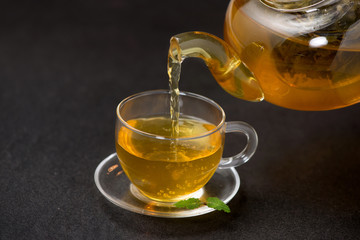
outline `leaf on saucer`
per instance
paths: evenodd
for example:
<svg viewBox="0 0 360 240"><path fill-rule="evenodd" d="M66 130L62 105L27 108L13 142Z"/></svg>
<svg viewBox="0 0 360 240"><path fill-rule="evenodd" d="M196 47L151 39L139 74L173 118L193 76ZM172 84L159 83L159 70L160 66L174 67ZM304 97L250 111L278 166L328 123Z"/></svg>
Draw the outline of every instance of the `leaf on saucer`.
<svg viewBox="0 0 360 240"><path fill-rule="evenodd" d="M174 204L176 207L181 208L194 209L200 207L201 203L201 201L199 199L195 198L190 198L186 200L182 200Z"/></svg>
<svg viewBox="0 0 360 240"><path fill-rule="evenodd" d="M227 205L219 199L215 197L209 197L206 202L207 206L215 209L221 211L221 210L227 213L230 213L230 209L228 205Z"/></svg>

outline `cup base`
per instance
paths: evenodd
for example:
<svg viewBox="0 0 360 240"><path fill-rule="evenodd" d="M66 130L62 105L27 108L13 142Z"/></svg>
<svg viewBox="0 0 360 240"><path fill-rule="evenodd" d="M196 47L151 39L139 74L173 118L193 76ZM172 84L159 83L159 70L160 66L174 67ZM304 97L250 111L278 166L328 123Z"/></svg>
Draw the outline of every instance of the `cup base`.
<svg viewBox="0 0 360 240"><path fill-rule="evenodd" d="M104 159L97 167L94 176L95 182L97 187L102 194L107 199L114 204L129 211L145 215L168 218L181 218L197 216L205 214L214 211L214 209L204 206L194 209L183 209L177 208L170 202L161 202L155 201L143 195L128 179L122 169L115 152ZM192 197L199 198L204 200L208 197L216 197L226 203L227 203L235 196L239 189L240 185L240 179L237 171L233 168L227 169L218 169L208 183L202 188L186 197Z"/></svg>
<svg viewBox="0 0 360 240"><path fill-rule="evenodd" d="M178 201L190 198L202 198L204 194L204 189L202 188L195 192L182 197L182 198L177 199L177 200L165 202L166 201L158 201L150 198L144 195L134 184L130 184L130 191L133 195L135 197L143 202L147 204L150 204L155 206L170 207L174 207L174 203L175 203Z"/></svg>

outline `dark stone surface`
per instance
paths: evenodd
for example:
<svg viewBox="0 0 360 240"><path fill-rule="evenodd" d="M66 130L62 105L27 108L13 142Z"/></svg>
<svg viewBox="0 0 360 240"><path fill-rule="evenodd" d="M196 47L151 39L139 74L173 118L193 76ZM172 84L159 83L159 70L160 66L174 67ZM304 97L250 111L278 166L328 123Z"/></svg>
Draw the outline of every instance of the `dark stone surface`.
<svg viewBox="0 0 360 240"><path fill-rule="evenodd" d="M94 170L100 161L114 151L114 129L115 107L121 99L136 92L167 87L166 63L169 38L174 34L191 30L201 30L222 36L223 21L228 2L224 1L138 1L122 0L78 1L36 1L4 3L0 11L0 162L0 239L257 239L360 239L360 105L327 112L302 112L283 109L265 102L259 103L244 102L227 95L212 78L203 63L192 59L184 63L180 89L202 94L213 99L223 106L229 120L243 120L254 126L259 136L259 148L251 161L237 169L242 180L240 191L230 203L232 214L215 212L207 215L186 219L161 219L136 214L115 207L100 194L93 181ZM238 151L232 144L227 150L231 152Z"/></svg>

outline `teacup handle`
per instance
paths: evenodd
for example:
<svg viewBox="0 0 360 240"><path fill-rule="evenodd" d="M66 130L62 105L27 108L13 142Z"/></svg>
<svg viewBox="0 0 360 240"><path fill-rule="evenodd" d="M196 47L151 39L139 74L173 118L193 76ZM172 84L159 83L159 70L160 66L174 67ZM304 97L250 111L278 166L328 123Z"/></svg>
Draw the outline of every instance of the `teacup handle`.
<svg viewBox="0 0 360 240"><path fill-rule="evenodd" d="M256 150L258 143L258 139L257 134L253 127L248 124L244 122L238 121L234 121L232 122L225 122L226 126L225 133L232 133L236 132L243 133L247 138L247 143L244 149L239 153L231 157L222 158L220 162L219 167L221 169L235 167L239 166L243 164L249 160L252 157Z"/></svg>

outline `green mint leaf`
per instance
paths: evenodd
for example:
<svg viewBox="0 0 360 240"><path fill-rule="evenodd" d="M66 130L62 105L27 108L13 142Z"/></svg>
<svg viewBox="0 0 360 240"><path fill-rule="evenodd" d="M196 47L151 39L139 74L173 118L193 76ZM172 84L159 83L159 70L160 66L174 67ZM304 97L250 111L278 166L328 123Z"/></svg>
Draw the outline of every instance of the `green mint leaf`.
<svg viewBox="0 0 360 240"><path fill-rule="evenodd" d="M174 204L176 207L181 208L194 209L200 207L201 203L201 201L199 199L195 198L190 198L186 200L182 200Z"/></svg>
<svg viewBox="0 0 360 240"><path fill-rule="evenodd" d="M221 210L227 213L230 213L230 209L228 205L227 205L219 199L215 197L210 197L208 198L207 199L207 203L206 201L207 206L215 209L221 211Z"/></svg>

